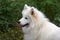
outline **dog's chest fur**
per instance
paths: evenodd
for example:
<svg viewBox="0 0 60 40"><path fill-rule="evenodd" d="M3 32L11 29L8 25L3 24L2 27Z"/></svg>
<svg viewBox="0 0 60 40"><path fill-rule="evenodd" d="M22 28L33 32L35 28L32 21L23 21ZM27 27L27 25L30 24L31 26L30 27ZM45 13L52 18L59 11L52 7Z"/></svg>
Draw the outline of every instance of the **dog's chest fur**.
<svg viewBox="0 0 60 40"><path fill-rule="evenodd" d="M27 29L27 28L23 28L23 32L24 32L24 40L53 40L53 39L55 40L53 37L54 37L54 36L52 36L54 34L54 32L56 32L58 28L57 27L56 28L55 25L48 22L48 23L45 24L44 26L46 26L46 28L40 29L40 27L37 27L37 28L35 27L35 28L29 28ZM51 25L50 27L47 26ZM55 36L57 35L57 32ZM39 28L39 29L36 29ZM43 25L42 25L43 26ZM58 34L59 34L59 33ZM53 39L52 38L53 38Z"/></svg>

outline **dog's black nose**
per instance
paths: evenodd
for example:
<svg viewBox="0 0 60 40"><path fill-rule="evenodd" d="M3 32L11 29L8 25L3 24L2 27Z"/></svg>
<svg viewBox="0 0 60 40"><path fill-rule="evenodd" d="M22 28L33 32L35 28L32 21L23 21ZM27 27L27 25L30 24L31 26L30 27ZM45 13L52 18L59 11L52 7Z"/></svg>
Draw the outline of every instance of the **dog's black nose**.
<svg viewBox="0 0 60 40"><path fill-rule="evenodd" d="M20 24L19 20L17 23Z"/></svg>

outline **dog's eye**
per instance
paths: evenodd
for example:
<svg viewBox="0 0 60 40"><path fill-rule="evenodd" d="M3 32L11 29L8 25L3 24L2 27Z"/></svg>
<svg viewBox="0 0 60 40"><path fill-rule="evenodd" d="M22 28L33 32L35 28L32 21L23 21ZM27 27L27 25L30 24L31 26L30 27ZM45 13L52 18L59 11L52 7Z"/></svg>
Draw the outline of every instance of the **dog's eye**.
<svg viewBox="0 0 60 40"><path fill-rule="evenodd" d="M26 16L25 19L28 19Z"/></svg>

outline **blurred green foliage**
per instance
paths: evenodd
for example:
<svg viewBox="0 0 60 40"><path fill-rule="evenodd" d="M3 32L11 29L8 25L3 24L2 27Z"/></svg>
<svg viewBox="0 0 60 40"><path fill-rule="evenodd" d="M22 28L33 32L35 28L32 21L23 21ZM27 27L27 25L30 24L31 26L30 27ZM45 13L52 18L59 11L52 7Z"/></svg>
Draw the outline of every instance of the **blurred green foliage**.
<svg viewBox="0 0 60 40"><path fill-rule="evenodd" d="M58 26L60 26L60 0L0 0L0 40L22 40L23 38L23 36L21 31L17 26L16 28L12 26L13 27L9 27L8 24L13 23L11 24L16 24L16 22L19 21L17 20L21 18L21 12L25 4L27 4L31 6L33 6L37 8L43 12L44 14L45 12L45 14L51 21L52 22Z"/></svg>

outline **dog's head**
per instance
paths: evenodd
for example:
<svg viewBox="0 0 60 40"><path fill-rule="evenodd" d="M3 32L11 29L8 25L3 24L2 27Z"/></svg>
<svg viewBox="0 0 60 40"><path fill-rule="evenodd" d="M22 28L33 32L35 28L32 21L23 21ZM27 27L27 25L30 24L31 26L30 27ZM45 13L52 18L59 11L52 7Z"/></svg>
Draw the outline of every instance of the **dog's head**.
<svg viewBox="0 0 60 40"><path fill-rule="evenodd" d="M21 27L27 27L31 24L32 20L31 20L30 16L33 15L33 11L32 7L31 7L26 4L25 4L24 8L22 12L22 18L17 22L19 23Z"/></svg>
<svg viewBox="0 0 60 40"><path fill-rule="evenodd" d="M22 12L22 17L19 21L18 23L19 23L21 27L27 27L34 24L38 21L39 23L40 19L39 21L40 16L39 18L40 15L42 19L43 15L44 14L39 13L41 12L39 11L35 8L27 5L26 3Z"/></svg>

